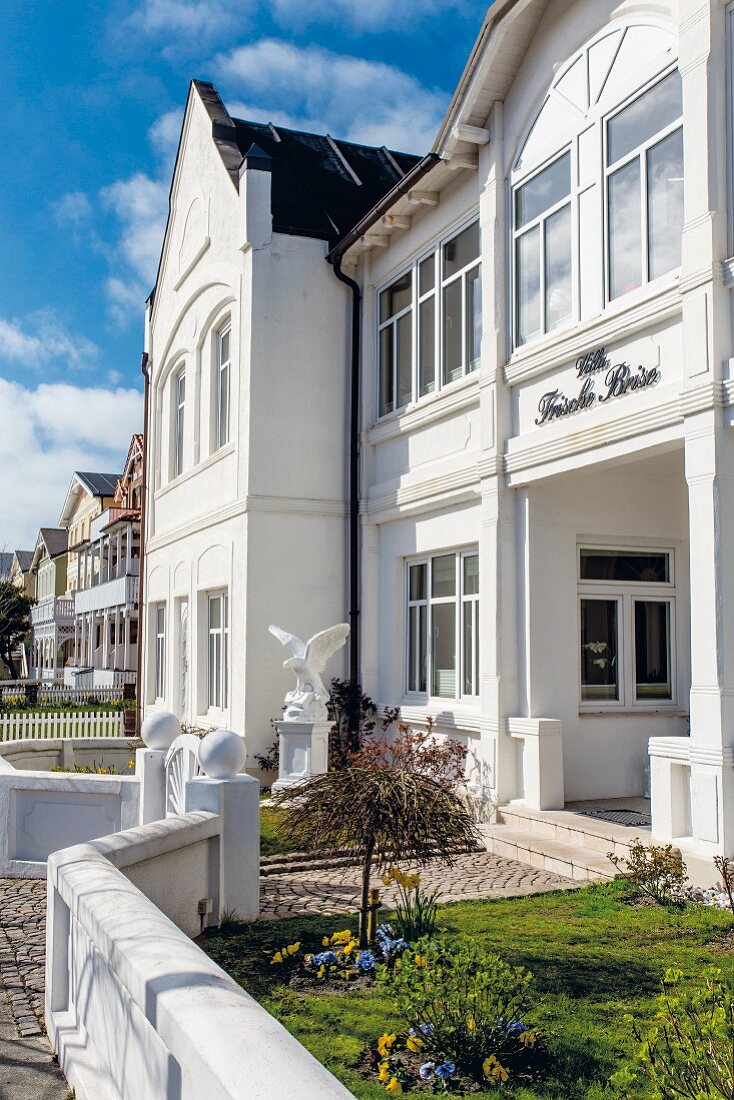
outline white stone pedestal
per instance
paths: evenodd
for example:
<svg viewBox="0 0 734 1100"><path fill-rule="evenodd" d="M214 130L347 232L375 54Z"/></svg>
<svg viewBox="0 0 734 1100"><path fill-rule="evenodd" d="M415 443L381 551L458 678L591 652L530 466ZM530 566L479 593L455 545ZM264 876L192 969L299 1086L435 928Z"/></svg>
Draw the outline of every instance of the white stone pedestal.
<svg viewBox="0 0 734 1100"><path fill-rule="evenodd" d="M279 737L279 775L272 788L274 793L282 789L305 781L312 776L325 773L328 767L328 746L329 732L331 727L329 723L314 723L283 720L275 724Z"/></svg>

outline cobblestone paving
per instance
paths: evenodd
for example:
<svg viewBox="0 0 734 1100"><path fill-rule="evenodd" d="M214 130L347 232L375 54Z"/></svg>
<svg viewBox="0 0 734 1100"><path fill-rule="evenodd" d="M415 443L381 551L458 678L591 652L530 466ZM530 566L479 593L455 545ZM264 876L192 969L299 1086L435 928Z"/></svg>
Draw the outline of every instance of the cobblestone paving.
<svg viewBox="0 0 734 1100"><path fill-rule="evenodd" d="M7 994L19 1034L24 1038L43 1034L45 1030L43 1023L45 948L46 880L6 879L0 878L0 978Z"/></svg>
<svg viewBox="0 0 734 1100"><path fill-rule="evenodd" d="M442 902L523 896L555 890L577 888L580 884L560 876L485 852L462 855L449 869L437 863L429 864L422 872L422 882L428 888L439 887ZM352 866L331 869L291 872L263 877L261 881L261 919L270 919L307 914L329 915L357 910L359 902L359 868ZM394 906L397 890L393 887L381 887L381 899L387 908Z"/></svg>

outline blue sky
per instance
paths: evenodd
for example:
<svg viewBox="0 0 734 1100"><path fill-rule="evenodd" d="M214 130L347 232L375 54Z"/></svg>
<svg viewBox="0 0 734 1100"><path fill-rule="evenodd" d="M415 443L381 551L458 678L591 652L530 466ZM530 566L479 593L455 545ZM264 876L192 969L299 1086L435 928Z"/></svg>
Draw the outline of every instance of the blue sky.
<svg viewBox="0 0 734 1100"><path fill-rule="evenodd" d="M330 132L335 136L419 152L426 152L481 25L487 0L103 0L3 0L0 46L6 92L0 119L0 398L0 549L32 545L39 525L56 525L73 469L118 469L133 430L140 430L142 415L140 363L144 301L153 283L165 220L171 171L189 79L195 76L215 82L233 115Z"/></svg>

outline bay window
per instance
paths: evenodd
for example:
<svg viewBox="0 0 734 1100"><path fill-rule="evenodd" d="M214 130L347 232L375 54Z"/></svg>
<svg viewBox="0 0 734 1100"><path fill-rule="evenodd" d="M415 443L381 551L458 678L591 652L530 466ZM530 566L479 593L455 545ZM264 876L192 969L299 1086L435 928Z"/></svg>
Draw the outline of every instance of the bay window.
<svg viewBox="0 0 734 1100"><path fill-rule="evenodd" d="M409 694L426 694L438 698L476 697L479 693L479 581L478 558L476 551L435 555L425 560L409 563L407 569L407 622L406 689Z"/></svg>
<svg viewBox="0 0 734 1100"><path fill-rule="evenodd" d="M583 708L631 707L674 703L674 667L675 594L671 552L582 548L579 555L580 657L580 699Z"/></svg>
<svg viewBox="0 0 734 1100"><path fill-rule="evenodd" d="M224 710L228 707L229 657L229 630L228 593L216 593L208 596L208 674L207 678L208 688L208 709Z"/></svg>
<svg viewBox="0 0 734 1100"><path fill-rule="evenodd" d="M482 316L480 231L478 222L474 222L449 238L427 256L423 257L378 294L378 373L379 377L378 416L385 416L477 369L480 361Z"/></svg>
<svg viewBox="0 0 734 1100"><path fill-rule="evenodd" d="M683 179L682 82L678 68L670 68L675 44L662 28L641 24L602 32L560 70L519 153L511 178L513 322L515 348L566 325L598 315L606 304L680 268L683 221Z"/></svg>

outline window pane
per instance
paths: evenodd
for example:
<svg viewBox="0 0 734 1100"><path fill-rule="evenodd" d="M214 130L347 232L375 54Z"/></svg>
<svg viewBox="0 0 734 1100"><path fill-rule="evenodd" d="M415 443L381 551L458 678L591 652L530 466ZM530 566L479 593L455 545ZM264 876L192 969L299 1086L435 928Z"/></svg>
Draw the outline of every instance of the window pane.
<svg viewBox="0 0 734 1100"><path fill-rule="evenodd" d="M540 278L540 228L536 227L517 240L517 340L520 345L541 331Z"/></svg>
<svg viewBox="0 0 734 1100"><path fill-rule="evenodd" d="M420 377L419 384L421 396L434 391L436 379L435 318L435 296L431 296L421 303L419 310L419 365Z"/></svg>
<svg viewBox="0 0 734 1100"><path fill-rule="evenodd" d="M454 554L437 557L432 559L432 596L435 598L456 596L456 558Z"/></svg>
<svg viewBox="0 0 734 1100"><path fill-rule="evenodd" d="M219 379L219 395L218 442L221 447L228 441L229 397L229 367L220 370Z"/></svg>
<svg viewBox="0 0 734 1100"><path fill-rule="evenodd" d="M435 253L420 263L419 268L419 292L421 296L433 289L435 285Z"/></svg>
<svg viewBox="0 0 734 1100"><path fill-rule="evenodd" d="M379 412L381 416L391 412L394 406L393 392L394 386L393 339L394 327L391 325L380 331L380 405Z"/></svg>
<svg viewBox="0 0 734 1100"><path fill-rule="evenodd" d="M444 306L444 380L449 383L462 376L462 319L461 315L462 297L462 280L457 280L444 288L443 296Z"/></svg>
<svg viewBox="0 0 734 1100"><path fill-rule="evenodd" d="M515 193L515 228L519 229L570 195L571 183L570 153L567 152L525 184L518 188Z"/></svg>
<svg viewBox="0 0 734 1100"><path fill-rule="evenodd" d="M426 604L418 607L419 625L419 649L418 653L419 665L418 691L427 692L427 648L428 636L427 632L428 616L428 608Z"/></svg>
<svg viewBox="0 0 734 1100"><path fill-rule="evenodd" d="M617 551L582 549L580 553L580 580L607 580L625 583L668 583L670 579L670 555L666 553L637 553L633 551Z"/></svg>
<svg viewBox="0 0 734 1100"><path fill-rule="evenodd" d="M681 263L683 219L683 132L680 128L647 152L649 264L649 278L653 279L677 268Z"/></svg>
<svg viewBox="0 0 734 1100"><path fill-rule="evenodd" d="M409 600L413 601L426 599L427 594L426 585L426 576L427 568L425 564L410 566Z"/></svg>
<svg viewBox="0 0 734 1100"><path fill-rule="evenodd" d="M456 604L451 603L434 605L432 609L432 696L454 698L456 694L456 647L455 620Z"/></svg>
<svg viewBox="0 0 734 1100"><path fill-rule="evenodd" d="M479 593L479 560L478 555L472 555L463 557L463 594L466 596L471 595L475 595Z"/></svg>
<svg viewBox="0 0 734 1100"><path fill-rule="evenodd" d="M641 202L640 161L636 159L610 176L608 183L609 191L609 254L610 298L614 299L640 286L642 281Z"/></svg>
<svg viewBox="0 0 734 1100"><path fill-rule="evenodd" d="M466 326L466 343L468 362L467 370L473 370L479 367L481 348L482 309L481 286L481 265L471 271L466 276L466 301L467 305Z"/></svg>
<svg viewBox="0 0 734 1100"><path fill-rule="evenodd" d="M448 278L461 270L480 256L480 244L479 225L476 221L470 226L444 245L443 255L445 260L443 268L444 278Z"/></svg>
<svg viewBox="0 0 734 1100"><path fill-rule="evenodd" d="M476 688L474 679L475 675L473 664L474 644L474 602L465 602L462 607L463 623L463 674L462 695L476 695Z"/></svg>
<svg viewBox="0 0 734 1100"><path fill-rule="evenodd" d="M412 298L412 271L408 271L381 293L380 298L380 321L383 322L398 313L411 304Z"/></svg>
<svg viewBox="0 0 734 1100"><path fill-rule="evenodd" d="M570 318L572 313L572 282L571 278L572 248L571 208L569 204L545 221L545 259L546 331L553 330Z"/></svg>
<svg viewBox="0 0 734 1100"><path fill-rule="evenodd" d="M615 700L619 698L618 686L617 633L617 602L613 600L581 600L581 696L583 700Z"/></svg>
<svg viewBox="0 0 734 1100"><path fill-rule="evenodd" d="M671 124L682 115L682 85L680 73L676 70L631 104L608 122L607 131L608 144L607 164L611 165L653 137L659 132Z"/></svg>
<svg viewBox="0 0 734 1100"><path fill-rule="evenodd" d="M398 406L402 407L410 402L412 395L412 312L397 321L397 356L398 386Z"/></svg>
<svg viewBox="0 0 734 1100"><path fill-rule="evenodd" d="M230 331L228 330L221 335L220 344L220 364L230 361L229 360Z"/></svg>
<svg viewBox="0 0 734 1100"><path fill-rule="evenodd" d="M409 607L408 635L408 678L407 687L408 691L414 691L418 690L417 685L418 680L417 671L417 654L419 642L418 635L418 607Z"/></svg>
<svg viewBox="0 0 734 1100"><path fill-rule="evenodd" d="M636 695L638 700L653 699L672 699L670 668L670 606L668 602L656 601L635 601L635 649Z"/></svg>
<svg viewBox="0 0 734 1100"><path fill-rule="evenodd" d="M221 628L221 604L220 599L217 597L209 599L209 628L212 630Z"/></svg>

